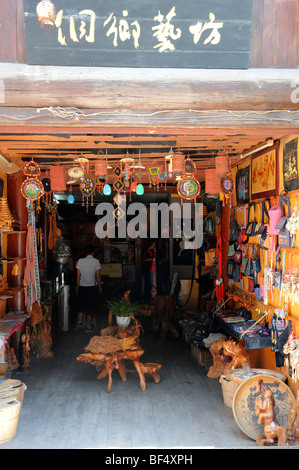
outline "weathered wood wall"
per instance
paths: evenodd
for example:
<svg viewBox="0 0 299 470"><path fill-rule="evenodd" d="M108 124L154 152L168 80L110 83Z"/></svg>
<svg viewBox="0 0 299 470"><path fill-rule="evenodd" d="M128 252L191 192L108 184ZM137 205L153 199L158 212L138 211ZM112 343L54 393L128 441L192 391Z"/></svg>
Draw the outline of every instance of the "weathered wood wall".
<svg viewBox="0 0 299 470"><path fill-rule="evenodd" d="M251 45L250 68L299 68L299 5L298 0L253 0L253 13ZM0 62L13 62L26 63L25 41L23 7L23 0L0 0Z"/></svg>

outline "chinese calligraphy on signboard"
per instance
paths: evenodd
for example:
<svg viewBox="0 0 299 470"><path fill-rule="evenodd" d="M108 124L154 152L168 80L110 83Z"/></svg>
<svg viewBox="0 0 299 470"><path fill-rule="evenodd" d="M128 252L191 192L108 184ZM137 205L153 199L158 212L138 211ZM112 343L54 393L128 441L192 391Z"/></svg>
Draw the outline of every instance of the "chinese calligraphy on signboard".
<svg viewBox="0 0 299 470"><path fill-rule="evenodd" d="M138 7L131 0L127 0L126 8L120 8L117 0L111 0L108 5L104 0L84 2L84 9L80 0L55 0L57 15L53 30L41 31L34 10L35 2L31 0L24 0L27 55L28 63L63 65L71 65L164 67L168 66L181 67L229 67L244 68L248 66L252 4L250 0L242 0L242 8L237 0L229 0L225 2L218 0L190 0L187 5L180 0L169 1L157 0L150 2L142 0ZM224 4L237 8L227 10ZM72 51L71 56L65 51ZM118 54L112 53L119 50Z"/></svg>

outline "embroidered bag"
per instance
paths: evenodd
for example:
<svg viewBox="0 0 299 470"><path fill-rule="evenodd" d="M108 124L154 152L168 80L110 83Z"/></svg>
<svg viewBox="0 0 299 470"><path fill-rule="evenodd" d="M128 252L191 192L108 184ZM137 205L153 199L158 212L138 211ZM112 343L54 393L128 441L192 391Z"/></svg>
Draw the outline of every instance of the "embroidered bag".
<svg viewBox="0 0 299 470"><path fill-rule="evenodd" d="M238 248L235 252L233 258L233 259L237 264L241 264L242 258L242 251Z"/></svg>
<svg viewBox="0 0 299 470"><path fill-rule="evenodd" d="M255 232L256 221L251 222L250 221L250 212L252 207L253 207L255 212L255 203L249 203L248 206L248 221L245 233L248 237L254 236Z"/></svg>
<svg viewBox="0 0 299 470"><path fill-rule="evenodd" d="M282 212L280 204L273 206L268 210L269 218L269 235L277 235L279 234L279 230L276 228L275 228L278 222L282 215Z"/></svg>
<svg viewBox="0 0 299 470"><path fill-rule="evenodd" d="M233 243L238 241L239 233L240 229L238 223L236 219L236 213L234 209L234 214L233 219L231 224L230 233L230 240L229 238L230 243Z"/></svg>
<svg viewBox="0 0 299 470"><path fill-rule="evenodd" d="M252 276L249 276L248 279L248 292L250 293L254 293L254 289L255 285L254 284L254 280Z"/></svg>
<svg viewBox="0 0 299 470"><path fill-rule="evenodd" d="M278 243L279 247L292 248L293 244L294 238L291 234L286 225L291 215L290 197L288 196L280 196L279 201L282 215L283 213L283 203L285 203L287 207L288 212L288 216L282 216L278 222L275 228L277 228L279 232L278 235Z"/></svg>
<svg viewBox="0 0 299 470"><path fill-rule="evenodd" d="M234 275L235 263L233 260L228 260L227 263L227 277L231 279L234 279Z"/></svg>
<svg viewBox="0 0 299 470"><path fill-rule="evenodd" d="M240 264L235 264L233 275L233 278L235 282L240 282Z"/></svg>
<svg viewBox="0 0 299 470"><path fill-rule="evenodd" d="M276 257L275 269L273 271L273 287L279 289L281 289L282 274L281 263L281 257L279 253Z"/></svg>

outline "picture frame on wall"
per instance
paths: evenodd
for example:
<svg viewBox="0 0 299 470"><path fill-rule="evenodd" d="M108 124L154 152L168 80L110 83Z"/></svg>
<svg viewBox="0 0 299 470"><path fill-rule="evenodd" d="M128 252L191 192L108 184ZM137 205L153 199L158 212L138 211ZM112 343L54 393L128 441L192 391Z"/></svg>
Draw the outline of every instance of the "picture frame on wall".
<svg viewBox="0 0 299 470"><path fill-rule="evenodd" d="M237 205L249 204L250 200L250 184L251 170L251 166L249 165L241 169L238 169L236 175L236 186L235 184L236 197Z"/></svg>
<svg viewBox="0 0 299 470"><path fill-rule="evenodd" d="M278 193L279 187L279 173L278 169L279 157L279 143L277 140L273 145L252 155L251 160L251 199L259 199L274 196Z"/></svg>
<svg viewBox="0 0 299 470"><path fill-rule="evenodd" d="M291 191L299 189L298 166L298 138L296 138L284 144L283 149L283 180L284 190Z"/></svg>

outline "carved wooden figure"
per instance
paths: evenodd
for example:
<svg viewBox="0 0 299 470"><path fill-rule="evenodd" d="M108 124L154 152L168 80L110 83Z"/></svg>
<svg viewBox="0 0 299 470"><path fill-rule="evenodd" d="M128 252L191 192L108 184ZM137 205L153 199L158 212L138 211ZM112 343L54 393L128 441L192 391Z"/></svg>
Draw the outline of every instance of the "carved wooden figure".
<svg viewBox="0 0 299 470"><path fill-rule="evenodd" d="M256 437L256 441L258 446L270 445L285 446L287 441L285 429L278 422L275 417L275 410L274 412L275 403L272 390L268 386L264 384L263 380L259 380L259 388L262 396L255 399L255 413L258 417L257 423L264 425L264 435L260 434Z"/></svg>
<svg viewBox="0 0 299 470"><path fill-rule="evenodd" d="M219 340L214 342L210 347L209 349L212 355L213 360L213 364L210 368L207 374L208 378L216 378L220 377L223 372L225 364L225 360L222 353L223 351L223 344L225 340L225 338L220 338Z"/></svg>
<svg viewBox="0 0 299 470"><path fill-rule="evenodd" d="M239 343L237 343L231 339L223 342L223 355L231 357L231 360L225 368L223 373L228 374L232 370L244 367L244 365L250 365L250 358L244 347Z"/></svg>
<svg viewBox="0 0 299 470"><path fill-rule="evenodd" d="M290 411L288 423L287 436L288 439L292 445L299 445L299 390L297 390L296 397L296 404L294 407L292 406Z"/></svg>

